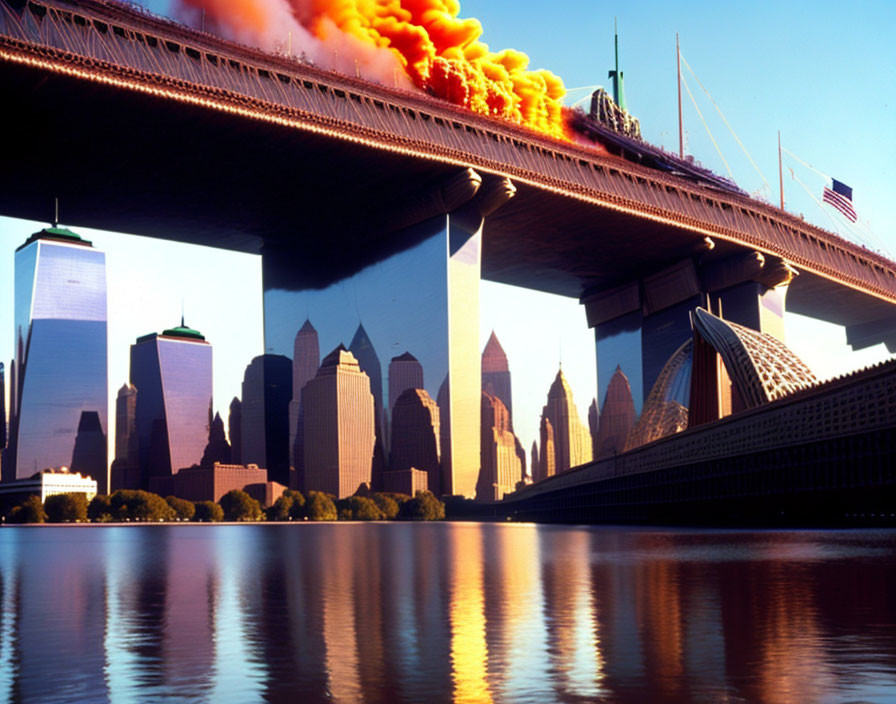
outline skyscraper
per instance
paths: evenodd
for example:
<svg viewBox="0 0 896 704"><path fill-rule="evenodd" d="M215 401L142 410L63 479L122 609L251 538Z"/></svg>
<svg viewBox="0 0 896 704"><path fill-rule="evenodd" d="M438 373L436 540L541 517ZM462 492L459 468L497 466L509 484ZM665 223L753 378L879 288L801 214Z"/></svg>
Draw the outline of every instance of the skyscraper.
<svg viewBox="0 0 896 704"><path fill-rule="evenodd" d="M440 417L438 405L423 388L408 388L397 398L392 414L392 443L390 457L390 466L393 471L406 470L413 468L426 472L428 489L438 495L441 481L440 450Z"/></svg>
<svg viewBox="0 0 896 704"><path fill-rule="evenodd" d="M598 435L600 423L600 414L597 403L597 399L594 397L588 411L588 420L590 435L592 443L592 456L595 460L598 455Z"/></svg>
<svg viewBox="0 0 896 704"><path fill-rule="evenodd" d="M3 461L7 440L7 422L5 396L5 369L4 364L0 361L0 482L5 481L6 475L3 466Z"/></svg>
<svg viewBox="0 0 896 704"><path fill-rule="evenodd" d="M611 456L624 451L630 433L634 426L637 419L629 380L618 365L608 385L601 414L601 419L598 435L598 449L600 458Z"/></svg>
<svg viewBox="0 0 896 704"><path fill-rule="evenodd" d="M293 364L289 358L281 355L266 354L254 358L245 371L242 388L242 463L267 468L269 480L290 486L289 450L289 405L292 398Z"/></svg>
<svg viewBox="0 0 896 704"><path fill-rule="evenodd" d="M7 442L7 421L5 395L5 365L0 361L0 450L5 449Z"/></svg>
<svg viewBox="0 0 896 704"><path fill-rule="evenodd" d="M130 372L131 382L138 390L135 416L139 447L139 461L143 486L155 486L160 491L170 491L165 483L175 473L200 462L208 439L209 410L212 398L212 347L199 332L184 325L182 320L180 326L140 337L131 348Z"/></svg>
<svg viewBox="0 0 896 704"><path fill-rule="evenodd" d="M320 358L318 334L308 318L296 335L294 345L292 390L292 399L289 404L289 461L294 470L294 486L300 490L304 489L304 434L302 428L301 392L307 382L314 378L320 364Z"/></svg>
<svg viewBox="0 0 896 704"><path fill-rule="evenodd" d="M493 330L482 353L482 389L501 400L510 416L512 429L512 404L511 377L507 357L494 331Z"/></svg>
<svg viewBox="0 0 896 704"><path fill-rule="evenodd" d="M550 420L544 415L542 415L540 425L540 439L541 443L538 472L534 477L535 481L540 481L556 474L555 434Z"/></svg>
<svg viewBox="0 0 896 704"><path fill-rule="evenodd" d="M235 464L242 464L242 404L239 398L234 397L231 402L229 407L228 426L228 434L231 446L231 461Z"/></svg>
<svg viewBox="0 0 896 704"><path fill-rule="evenodd" d="M510 428L510 415L500 398L483 390L482 395L481 428L481 464L480 475L477 487L477 499L481 501L500 501L506 493L514 491L518 482L523 479L523 465L517 451L517 440Z"/></svg>
<svg viewBox="0 0 896 704"><path fill-rule="evenodd" d="M548 420L553 433L553 463L557 474L579 465L592 461L592 443L590 433L581 421L573 399L572 391L561 369L557 374L550 388L546 404L543 410L543 418ZM542 462L544 465L547 448L542 443Z"/></svg>
<svg viewBox="0 0 896 704"><path fill-rule="evenodd" d="M307 490L325 491L341 498L351 495L364 483L370 484L375 440L374 399L370 389L370 379L360 368L357 359L340 344L323 360L315 378L308 382L302 390L305 484Z"/></svg>
<svg viewBox="0 0 896 704"><path fill-rule="evenodd" d="M68 229L54 226L34 234L15 251L15 303L16 383L9 454L16 478L28 477L47 467L71 466L82 413L95 413L101 429L107 428L107 315L105 254ZM108 468L105 456L94 468L99 493L108 491Z"/></svg>
<svg viewBox="0 0 896 704"><path fill-rule="evenodd" d="M370 382L370 390L373 396L375 405L374 417L376 438L372 460L372 482L374 489L381 490L381 477L385 463L386 421L384 415L384 408L381 364L375 349L363 325L359 323L358 327L349 347L349 351L353 354L359 365L361 371L368 375Z"/></svg>
<svg viewBox="0 0 896 704"><path fill-rule="evenodd" d="M404 354L394 357L390 362L388 374L389 394L389 418L391 419L396 402L406 389L424 389L423 368L419 361L407 350Z"/></svg>
<svg viewBox="0 0 896 704"><path fill-rule="evenodd" d="M115 460L136 464L138 460L137 453L136 412L137 390L134 386L126 383L119 389L116 401L116 423Z"/></svg>

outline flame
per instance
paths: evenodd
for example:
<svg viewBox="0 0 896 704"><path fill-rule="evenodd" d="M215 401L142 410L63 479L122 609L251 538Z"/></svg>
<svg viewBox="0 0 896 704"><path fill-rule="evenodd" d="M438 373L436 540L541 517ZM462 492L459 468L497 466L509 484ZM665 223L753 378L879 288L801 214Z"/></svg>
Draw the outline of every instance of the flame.
<svg viewBox="0 0 896 704"><path fill-rule="evenodd" d="M474 112L503 118L564 140L568 137L561 105L566 90L560 78L547 70L529 70L527 55L511 49L493 53L480 39L483 29L478 19L461 19L458 0L180 0L182 7L195 12L202 10L213 28L233 38L268 49L283 48L289 42L291 53L303 52L316 63L350 73L358 72L387 84L398 82L399 68L403 86L409 84Z"/></svg>

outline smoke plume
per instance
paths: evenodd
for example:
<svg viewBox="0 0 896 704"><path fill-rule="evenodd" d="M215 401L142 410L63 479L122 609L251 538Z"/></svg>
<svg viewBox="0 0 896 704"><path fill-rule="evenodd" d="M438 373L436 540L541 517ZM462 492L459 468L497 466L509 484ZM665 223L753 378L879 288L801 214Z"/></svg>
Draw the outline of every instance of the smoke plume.
<svg viewBox="0 0 896 704"><path fill-rule="evenodd" d="M224 36L271 51L287 51L294 55L303 54L318 65L405 89L411 85L477 113L503 118L558 138L567 138L561 101L566 92L562 80L547 70L528 70L529 58L523 53L509 49L494 53L480 39L483 29L477 19L459 19L460 7L457 0L179 0L182 16L190 18L203 11L207 27Z"/></svg>

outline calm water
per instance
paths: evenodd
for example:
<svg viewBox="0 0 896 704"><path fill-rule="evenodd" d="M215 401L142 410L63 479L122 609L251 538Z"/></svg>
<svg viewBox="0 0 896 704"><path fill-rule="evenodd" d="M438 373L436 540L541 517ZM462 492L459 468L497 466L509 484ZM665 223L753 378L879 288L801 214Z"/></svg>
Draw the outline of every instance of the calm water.
<svg viewBox="0 0 896 704"><path fill-rule="evenodd" d="M734 702L896 702L896 532L718 532L468 524L306 524L300 525L1 528L0 540L0 702L341 702Z"/></svg>

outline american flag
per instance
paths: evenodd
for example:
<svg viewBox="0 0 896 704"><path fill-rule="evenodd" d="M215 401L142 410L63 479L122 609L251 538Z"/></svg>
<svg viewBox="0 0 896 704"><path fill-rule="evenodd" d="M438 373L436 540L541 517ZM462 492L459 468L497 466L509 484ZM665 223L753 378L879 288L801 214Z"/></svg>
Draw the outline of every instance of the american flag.
<svg viewBox="0 0 896 704"><path fill-rule="evenodd" d="M852 222L857 222L857 216L852 203L852 188L839 181L832 179L833 184L833 188L824 187L823 197L823 201L831 205L841 212L846 218Z"/></svg>

